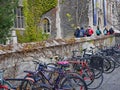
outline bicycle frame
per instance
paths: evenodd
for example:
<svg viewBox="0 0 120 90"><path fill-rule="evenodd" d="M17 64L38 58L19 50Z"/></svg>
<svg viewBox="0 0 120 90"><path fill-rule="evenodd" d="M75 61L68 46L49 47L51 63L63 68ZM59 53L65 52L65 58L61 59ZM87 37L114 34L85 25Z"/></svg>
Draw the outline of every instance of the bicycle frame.
<svg viewBox="0 0 120 90"><path fill-rule="evenodd" d="M1 88L7 90L8 90L8 86L3 84L5 83L3 82L5 82L3 78L4 71L2 70L0 70L0 90Z"/></svg>
<svg viewBox="0 0 120 90"><path fill-rule="evenodd" d="M3 84L3 70L0 70L0 84Z"/></svg>
<svg viewBox="0 0 120 90"><path fill-rule="evenodd" d="M1 88L7 90L8 90L8 86L4 85L1 85L0 83L0 90Z"/></svg>
<svg viewBox="0 0 120 90"><path fill-rule="evenodd" d="M60 87L58 86L60 81L61 81L64 76L65 78L65 73L63 69L61 68L49 67L55 69L55 71L44 69L46 68L40 68L40 70L38 70L34 73L40 75L40 77L41 75L44 80L45 78L45 82L46 81L49 83L47 84L51 86L51 88L56 89L58 89ZM56 78L54 84L45 74L45 72L52 73L58 73L58 76ZM31 77L28 76L30 76L29 73L30 75L29 70L27 76L30 78L25 78L28 80L33 81L31 82L35 83L40 80L39 78L37 81L34 79L33 80L34 77L34 74L33 75L32 73L33 78ZM27 71L26 70L26 72L27 72Z"/></svg>

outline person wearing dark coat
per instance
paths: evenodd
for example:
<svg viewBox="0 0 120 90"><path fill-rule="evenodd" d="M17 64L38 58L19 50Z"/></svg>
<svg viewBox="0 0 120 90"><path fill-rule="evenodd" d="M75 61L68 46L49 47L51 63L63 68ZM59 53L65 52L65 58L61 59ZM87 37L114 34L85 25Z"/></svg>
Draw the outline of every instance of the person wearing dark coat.
<svg viewBox="0 0 120 90"><path fill-rule="evenodd" d="M112 26L109 30L109 34L112 35L110 34L114 34L114 30Z"/></svg>
<svg viewBox="0 0 120 90"><path fill-rule="evenodd" d="M74 34L75 37L77 38L81 37L79 35L80 31L80 27L78 26L75 31Z"/></svg>

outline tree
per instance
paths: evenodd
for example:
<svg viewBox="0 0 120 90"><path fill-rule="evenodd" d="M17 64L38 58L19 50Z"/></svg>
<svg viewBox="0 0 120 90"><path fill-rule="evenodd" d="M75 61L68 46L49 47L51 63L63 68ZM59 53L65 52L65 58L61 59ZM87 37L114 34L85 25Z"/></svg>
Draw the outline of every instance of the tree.
<svg viewBox="0 0 120 90"><path fill-rule="evenodd" d="M15 18L14 12L13 12L18 2L17 0L0 0L0 44L5 44L8 39L11 35L10 33L11 27L12 27L14 23L13 24L14 20L14 16Z"/></svg>

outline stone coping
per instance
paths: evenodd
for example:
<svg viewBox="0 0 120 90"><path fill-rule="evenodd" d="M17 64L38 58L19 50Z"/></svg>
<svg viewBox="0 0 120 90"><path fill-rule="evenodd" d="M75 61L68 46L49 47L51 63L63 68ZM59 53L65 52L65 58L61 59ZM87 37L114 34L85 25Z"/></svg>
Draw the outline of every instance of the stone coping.
<svg viewBox="0 0 120 90"><path fill-rule="evenodd" d="M0 46L0 55L5 54L18 52L29 51L41 49L46 48L55 47L64 45L68 45L77 43L88 42L94 40L100 40L112 37L116 36L114 35L105 35L107 36L102 35L100 36L93 36L89 37L77 38L63 39L58 39L48 40L40 42L36 42L26 43L21 44L19 43L15 44L1 45Z"/></svg>

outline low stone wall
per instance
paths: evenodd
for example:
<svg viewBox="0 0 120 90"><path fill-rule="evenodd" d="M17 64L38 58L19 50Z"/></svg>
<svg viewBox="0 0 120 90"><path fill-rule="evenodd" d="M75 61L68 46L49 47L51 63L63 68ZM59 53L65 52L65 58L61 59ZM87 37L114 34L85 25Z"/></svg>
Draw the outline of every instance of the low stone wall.
<svg viewBox="0 0 120 90"><path fill-rule="evenodd" d="M65 40L61 39L47 40L47 41L32 43L17 44L11 45L4 45L6 46L0 45L0 69L5 69L5 76L8 77L14 77L12 78L19 77L23 77L25 73L22 71L27 70L34 70L35 68L35 64L31 61L34 60L31 56L34 56L38 58L39 58L40 61L45 62L54 62L54 59L49 59L52 57L58 54L58 55L66 57L71 57L73 49L74 50L80 50L80 51L84 48L88 48L92 46L92 47L97 46L103 47L104 46L111 46L115 45L115 35L110 35L112 36L108 36L90 37L86 37L77 39L73 38Z"/></svg>

